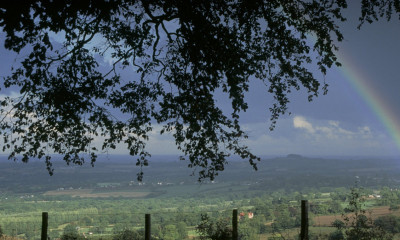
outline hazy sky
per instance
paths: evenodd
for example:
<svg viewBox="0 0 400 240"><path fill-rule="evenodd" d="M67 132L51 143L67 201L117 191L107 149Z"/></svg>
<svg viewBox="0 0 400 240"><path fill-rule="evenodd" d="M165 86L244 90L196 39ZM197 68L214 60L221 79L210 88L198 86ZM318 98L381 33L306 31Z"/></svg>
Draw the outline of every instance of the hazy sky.
<svg viewBox="0 0 400 240"><path fill-rule="evenodd" d="M400 60L400 35L399 20L395 17L389 23L384 20L363 26L361 30L357 30L359 11L359 7L350 6L350 9L345 11L348 21L341 25L345 40L339 44L342 68L332 68L324 79L330 85L328 95L316 98L313 102L309 103L304 92L294 93L291 97L290 110L292 114L281 117L274 131L269 131L270 122L268 109L273 102L266 89L260 82L252 81L250 91L247 96L250 108L242 117L243 128L249 133L249 138L246 142L255 153L261 155L285 155L291 153L296 153L308 156L400 156L400 117L399 96L400 84L399 80ZM160 136L154 132L151 137L148 149L152 154L180 154L174 146L173 139L168 136ZM2 48L4 43L0 34L0 77L9 74L9 68L16 58ZM120 149L118 153L125 153Z"/></svg>

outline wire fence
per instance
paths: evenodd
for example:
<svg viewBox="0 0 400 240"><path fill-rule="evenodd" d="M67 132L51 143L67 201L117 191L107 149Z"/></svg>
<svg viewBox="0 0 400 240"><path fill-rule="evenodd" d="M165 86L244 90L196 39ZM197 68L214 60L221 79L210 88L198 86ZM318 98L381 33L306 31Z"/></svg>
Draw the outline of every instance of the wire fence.
<svg viewBox="0 0 400 240"><path fill-rule="evenodd" d="M142 234L145 228L145 212L116 212L90 213L81 214L77 213L66 213L62 212L52 213L48 212L48 237L51 239L59 239L64 233L77 233L80 237L97 239L99 237L107 237L111 238L128 230ZM224 210L220 211L212 211L200 213L198 212L175 212L171 211L151 212L151 231L152 235L160 238L164 238L170 236L180 236L176 239L184 239L189 236L196 237L196 226L200 224L202 216L206 214L212 219L227 219L230 223L232 215L232 210ZM0 225L4 235L20 239L41 239L42 219L42 214L31 214L27 215L19 214L19 216L0 220Z"/></svg>
<svg viewBox="0 0 400 240"><path fill-rule="evenodd" d="M218 211L179 211L173 210L141 212L129 211L102 211L94 208L81 212L49 212L47 233L48 239L58 239L68 234L87 239L124 239L122 234L130 234L137 237L129 239L144 239L146 218L146 214L151 214L151 224L150 228L152 239L198 239L202 232L198 226L203 226L204 234L206 230L219 231L232 231L234 214L230 208ZM287 206L271 211L252 209L240 209L236 212L239 239L245 240L298 239L301 233L302 219L300 206L293 207ZM42 214L20 214L6 219L0 219L0 225L5 236L15 239L41 239L42 229ZM312 214L306 219L311 219L310 226L313 225L310 230L310 234L322 236L327 236L327 230L333 231L331 224L327 223L327 219L322 219ZM338 213L335 217L340 218Z"/></svg>

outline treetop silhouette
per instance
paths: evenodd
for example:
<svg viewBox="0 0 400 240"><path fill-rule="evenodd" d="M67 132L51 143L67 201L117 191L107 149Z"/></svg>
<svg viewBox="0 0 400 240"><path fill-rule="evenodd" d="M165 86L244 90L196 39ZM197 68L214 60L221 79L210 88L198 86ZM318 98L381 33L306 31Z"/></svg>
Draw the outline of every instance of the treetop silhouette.
<svg viewBox="0 0 400 240"><path fill-rule="evenodd" d="M251 81L262 81L266 86L266 92L274 97L275 101L270 108L272 130L281 115L287 113L290 92L304 88L310 101L321 92L326 93L328 84L317 79L310 68L316 65L323 75L333 65L340 65L336 56L337 42L343 39L337 22L345 21L341 11L348 6L345 0L293 1L176 1L77 0L60 1L45 0L41 1L0 1L0 26L5 35L4 47L19 54L20 63L3 80L0 91L5 93L11 89L18 89L19 96L0 99L0 132L3 138L2 150L9 152L9 159L27 161L31 158L45 158L49 174L53 173L51 153L60 154L68 164L83 164L86 156L94 164L98 153L125 144L131 156L137 156L137 166L147 166L150 154L146 149L146 143L155 124L163 125L160 134L171 133L177 146L188 161L188 166L198 172L199 179L212 179L223 170L229 155L234 154L248 160L255 169L258 158L241 141L248 137L240 124L240 113L248 108L245 98ZM399 1L364 0L362 4L360 24L399 12ZM231 104L231 113L224 112L215 100L215 91L222 91ZM122 76L126 69L136 72L130 79ZM103 139L100 150L93 145L94 139ZM54 36L61 37L62 43L53 40ZM142 179L143 173L141 169L137 178ZM111 63L104 67L104 58ZM309 41L311 35L316 41Z"/></svg>

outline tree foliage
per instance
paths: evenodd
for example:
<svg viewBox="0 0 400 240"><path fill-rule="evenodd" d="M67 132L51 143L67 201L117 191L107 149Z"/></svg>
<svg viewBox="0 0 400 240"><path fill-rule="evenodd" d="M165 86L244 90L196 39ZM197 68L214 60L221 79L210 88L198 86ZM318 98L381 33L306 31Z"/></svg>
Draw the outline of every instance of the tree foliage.
<svg viewBox="0 0 400 240"><path fill-rule="evenodd" d="M199 235L200 240L205 240L209 239L214 240L227 240L232 239L232 228L230 227L229 222L227 219L221 218L215 221L211 219L210 218L207 214L203 214L205 215L201 215L201 223L197 226L196 227L196 231Z"/></svg>
<svg viewBox="0 0 400 240"><path fill-rule="evenodd" d="M379 223L374 222L371 216L365 209L364 203L366 195L363 193L363 189L356 186L352 188L348 200L348 207L345 208L345 214L343 214L343 221L337 220L331 224L338 229L330 235L330 239L362 240L388 240L393 238L392 233L388 231L384 228Z"/></svg>
<svg viewBox="0 0 400 240"><path fill-rule="evenodd" d="M386 216L382 216L377 218L374 222L374 224L385 230L387 232L393 234L400 233L400 217L392 215L388 215Z"/></svg>
<svg viewBox="0 0 400 240"><path fill-rule="evenodd" d="M64 231L61 237L61 240L75 240L84 239L84 237L80 235L78 231L76 226L74 225L68 224L64 229Z"/></svg>
<svg viewBox="0 0 400 240"><path fill-rule="evenodd" d="M266 90L276 101L270 106L272 129L279 116L286 113L290 92L304 87L310 101L321 92L326 92L328 84L316 78L310 68L315 63L323 75L333 64L340 65L334 52L337 48L336 42L344 39L337 24L345 20L340 11L347 6L345 0L301 1L190 1L179 1L74 0L62 1L43 0L18 2L0 1L0 26L5 35L4 48L22 54L18 57L20 61L9 76L4 77L1 91L7 93L16 88L19 93L17 97L10 96L0 100L0 132L3 139L2 150L10 153L9 158L15 160L20 156L24 163L31 158L44 158L49 172L53 173L51 153L60 154L68 164L83 164L87 157L94 163L98 153L125 144L131 156L137 156L137 166L147 166L150 154L146 149L146 143L156 123L162 125L161 134L169 133L174 137L177 147L189 161L188 166L198 170L199 179L213 178L224 169L228 155L234 154L248 160L255 169L258 159L241 140L248 137L240 125L240 114L248 108L245 98L250 80L261 81L266 85ZM360 22L371 21L379 17L399 10L398 0L389 1L364 0ZM231 113L223 111L215 98L216 91L223 92L231 104ZM137 73L131 77L122 77L127 68ZM102 147L93 146L95 139L102 139ZM111 63L104 67L104 59L108 59ZM51 40L55 38L62 38L61 43ZM141 170L137 177L141 179L143 174ZM309 41L311 35L316 41Z"/></svg>
<svg viewBox="0 0 400 240"><path fill-rule="evenodd" d="M126 229L121 232L116 234L113 236L113 240L129 240L144 239L144 234L140 233L142 232L135 231L128 229Z"/></svg>

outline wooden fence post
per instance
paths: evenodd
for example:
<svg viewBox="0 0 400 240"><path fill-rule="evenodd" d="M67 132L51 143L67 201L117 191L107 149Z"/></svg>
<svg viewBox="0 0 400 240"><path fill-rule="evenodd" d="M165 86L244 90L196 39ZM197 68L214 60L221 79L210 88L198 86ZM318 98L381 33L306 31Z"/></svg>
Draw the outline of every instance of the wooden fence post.
<svg viewBox="0 0 400 240"><path fill-rule="evenodd" d="M232 220L232 239L234 240L238 240L238 211L237 209L233 209Z"/></svg>
<svg viewBox="0 0 400 240"><path fill-rule="evenodd" d="M48 223L48 213L46 212L42 212L42 223L41 236L41 240L47 240Z"/></svg>
<svg viewBox="0 0 400 240"><path fill-rule="evenodd" d="M150 240L151 238L151 215L149 214L145 214L145 240Z"/></svg>
<svg viewBox="0 0 400 240"><path fill-rule="evenodd" d="M301 203L301 225L300 240L308 240L308 229L309 225L308 216L308 201L306 200L302 200Z"/></svg>

